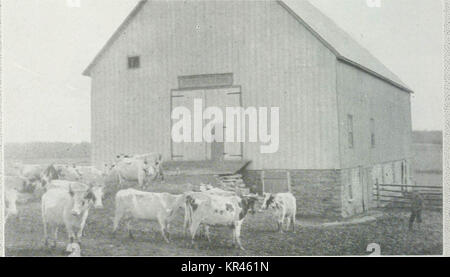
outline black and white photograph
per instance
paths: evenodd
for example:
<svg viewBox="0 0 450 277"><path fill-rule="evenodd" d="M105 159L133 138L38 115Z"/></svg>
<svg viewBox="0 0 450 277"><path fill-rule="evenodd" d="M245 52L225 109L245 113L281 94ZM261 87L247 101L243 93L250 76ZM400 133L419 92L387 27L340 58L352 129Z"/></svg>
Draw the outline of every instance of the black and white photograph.
<svg viewBox="0 0 450 277"><path fill-rule="evenodd" d="M437 0L109 0L2 0L1 33L2 197L1 201L3 229L0 247L6 257L132 257L340 256L444 256L444 217L449 220L444 208L443 146L444 116L444 2ZM263 262L256 271L267 271ZM185 271L195 271L189 263Z"/></svg>

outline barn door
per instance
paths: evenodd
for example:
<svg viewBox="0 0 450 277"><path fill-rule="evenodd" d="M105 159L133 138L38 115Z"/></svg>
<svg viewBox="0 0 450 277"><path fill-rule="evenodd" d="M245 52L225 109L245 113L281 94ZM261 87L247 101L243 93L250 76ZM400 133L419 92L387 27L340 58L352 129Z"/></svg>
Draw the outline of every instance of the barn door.
<svg viewBox="0 0 450 277"><path fill-rule="evenodd" d="M194 129L193 125L194 119L194 99L202 99L202 104L201 111L203 111L205 107L204 94L204 90L194 90L190 91L184 90L186 91L172 91L172 106L171 108L172 110L177 107L185 107L190 110L191 114L191 142L174 142L172 139L172 159L176 160L197 161L206 159L206 146L205 142L193 142L194 134ZM172 126L176 123L172 119Z"/></svg>
<svg viewBox="0 0 450 277"><path fill-rule="evenodd" d="M243 157L242 149L243 143L241 142L225 142L224 147L224 160L241 160ZM225 107L242 107L241 100L241 91L239 87L224 89L223 92L225 94L224 103ZM224 132L226 133L227 129L232 127L224 125ZM237 129L235 125L235 134ZM244 134L245 136L245 129Z"/></svg>
<svg viewBox="0 0 450 277"><path fill-rule="evenodd" d="M223 88L211 89L205 90L205 94L206 104L207 107L218 107L222 110L223 114L223 121L221 124L217 124L215 128L216 133L222 127L223 137L224 139L226 134L227 129L226 122L226 107L241 107L241 92L240 87L230 87L228 88ZM207 155L208 159L215 160L219 159L230 160L237 160L242 159L242 143L238 142L229 142L224 141L220 142L215 142L208 144L207 150Z"/></svg>

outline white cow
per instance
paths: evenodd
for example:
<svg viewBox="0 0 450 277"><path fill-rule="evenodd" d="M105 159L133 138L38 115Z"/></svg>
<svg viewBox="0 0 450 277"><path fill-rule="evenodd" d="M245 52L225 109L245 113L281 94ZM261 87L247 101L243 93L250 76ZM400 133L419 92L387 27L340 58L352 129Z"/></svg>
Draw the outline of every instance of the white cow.
<svg viewBox="0 0 450 277"><path fill-rule="evenodd" d="M84 190L76 191L69 187L69 191L63 188L57 188L49 189L42 197L42 204L41 202L43 224L44 226L44 233L45 245L48 246L48 231L52 231L54 227L54 247L56 247L58 232L58 228L64 224L71 244L76 239L79 243L80 241L90 208L95 201L95 197L91 190L86 191ZM77 232L75 236L75 231Z"/></svg>
<svg viewBox="0 0 450 277"><path fill-rule="evenodd" d="M5 188L4 193L5 191L5 221L7 220L9 216L17 215L18 213L16 204L18 197L18 192L14 189L9 188Z"/></svg>
<svg viewBox="0 0 450 277"><path fill-rule="evenodd" d="M232 236L233 246L236 242L241 250L245 250L241 243L240 237L241 227L244 220L249 212L254 213L254 205L258 198L251 196L252 197L225 196L210 194L202 192L197 193L189 193L185 195L187 209L191 224L189 228L193 245L195 236L198 229L201 224L205 225L205 230L208 241L210 241L209 232L209 226L227 226L232 228Z"/></svg>
<svg viewBox="0 0 450 277"><path fill-rule="evenodd" d="M81 179L81 175L76 165L75 164L73 165L55 165L55 167L57 170L60 178L59 179L71 181L80 181Z"/></svg>
<svg viewBox="0 0 450 277"><path fill-rule="evenodd" d="M283 233L283 228L282 228L285 218L287 219L286 231L288 231L290 224L292 220L292 231L295 231L296 207L296 200L292 193L288 192L289 193L278 193L274 194L270 193L264 193L264 200L261 207L261 210L265 210L270 209L274 210L277 218L278 231Z"/></svg>
<svg viewBox="0 0 450 277"><path fill-rule="evenodd" d="M40 178L42 186L44 187L53 180L81 181L81 175L76 165L57 165L51 164L42 171L40 175Z"/></svg>
<svg viewBox="0 0 450 277"><path fill-rule="evenodd" d="M119 183L122 188L125 182L137 182L140 187L143 188L147 177L155 175L155 168L146 160L139 159L135 158L123 158L116 163L110 173L116 173L119 179Z"/></svg>
<svg viewBox="0 0 450 277"><path fill-rule="evenodd" d="M35 182L40 181L41 175L41 174L45 168L45 166L41 165L23 165L20 172L20 176L22 176L26 178L30 183L34 183Z"/></svg>
<svg viewBox="0 0 450 277"><path fill-rule="evenodd" d="M104 172L101 171L94 167L89 166L85 166L83 167L78 167L77 169L81 176L81 182L90 185L104 185L105 180L105 176Z"/></svg>
<svg viewBox="0 0 450 277"><path fill-rule="evenodd" d="M104 193L104 186L102 185L87 185L83 183L64 180L53 180L48 184L47 189L48 190L56 188L60 189L64 189L68 191L71 189L75 191L91 191L93 194L95 198L94 199L94 207L97 208L103 208L103 204L102 201Z"/></svg>
<svg viewBox="0 0 450 277"><path fill-rule="evenodd" d="M168 235L168 226L174 213L171 211L178 209L183 202L178 200L182 199L182 195L172 195L168 193L161 193L145 192L132 189L125 189L117 192L115 199L115 215L113 225L113 235L115 234L121 219L126 218L128 232L130 237L133 238L133 237L130 227L130 222L132 219L136 219L152 221L157 221L160 226L162 235L165 241L169 242L166 232Z"/></svg>
<svg viewBox="0 0 450 277"><path fill-rule="evenodd" d="M19 192L22 192L26 190L28 185L28 181L25 177L19 176L5 176L4 178L5 186L6 188L13 189Z"/></svg>

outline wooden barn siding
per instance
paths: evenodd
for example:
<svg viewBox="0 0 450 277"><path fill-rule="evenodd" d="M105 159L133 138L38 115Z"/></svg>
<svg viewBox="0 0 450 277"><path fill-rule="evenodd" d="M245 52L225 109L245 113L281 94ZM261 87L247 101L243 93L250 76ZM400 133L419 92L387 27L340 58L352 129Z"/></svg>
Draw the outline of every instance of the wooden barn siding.
<svg viewBox="0 0 450 277"><path fill-rule="evenodd" d="M363 212L363 197L365 208L373 208L376 204L373 199L372 189L376 181L387 183L401 182L401 160L411 161L411 132L410 94L399 89L352 66L340 61L337 65L337 86L340 128L341 176L342 189L341 193L342 207L342 216L346 217ZM354 147L350 149L348 144L347 117L348 113L353 116ZM371 148L370 118L375 119L375 148ZM353 200L349 196L349 188L352 184ZM358 172L364 174L358 181Z"/></svg>
<svg viewBox="0 0 450 277"><path fill-rule="evenodd" d="M259 144L244 144L244 159L253 160L248 169L328 169L339 168L338 136L335 88L336 83L335 56L276 2L241 1L197 2L170 1L166 2L152 1L147 4L93 69L93 130L94 162L98 164L105 160L109 160L117 153L123 152L128 153L157 151L170 158L170 90L178 87L177 76L188 75L233 72L235 85L242 85L243 106L280 106L280 148L276 154L260 154ZM141 69L129 71L126 66L126 56L135 54L141 56Z"/></svg>
<svg viewBox="0 0 450 277"><path fill-rule="evenodd" d="M412 133L410 103L410 94L399 89L352 66L339 62L337 66L337 83L340 130L341 168L352 168L360 166L368 167L387 162L393 162L411 158L411 137ZM348 145L347 126L347 114L353 115L354 133L354 148L350 149ZM371 148L370 131L370 117L375 119L375 138L376 144L375 148Z"/></svg>

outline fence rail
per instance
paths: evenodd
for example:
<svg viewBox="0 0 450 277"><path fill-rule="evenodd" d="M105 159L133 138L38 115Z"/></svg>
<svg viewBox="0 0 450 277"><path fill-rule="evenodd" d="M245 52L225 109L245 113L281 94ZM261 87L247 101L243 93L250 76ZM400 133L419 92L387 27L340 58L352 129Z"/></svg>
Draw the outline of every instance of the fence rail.
<svg viewBox="0 0 450 277"><path fill-rule="evenodd" d="M403 208L408 208L411 204L411 192L417 192L421 194L424 202L424 208L432 210L441 210L443 202L443 192L441 186L421 186L401 184L380 184L376 183L373 188L373 195L378 207L389 206Z"/></svg>

